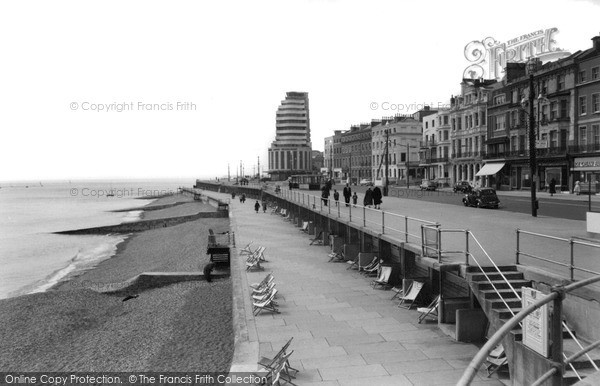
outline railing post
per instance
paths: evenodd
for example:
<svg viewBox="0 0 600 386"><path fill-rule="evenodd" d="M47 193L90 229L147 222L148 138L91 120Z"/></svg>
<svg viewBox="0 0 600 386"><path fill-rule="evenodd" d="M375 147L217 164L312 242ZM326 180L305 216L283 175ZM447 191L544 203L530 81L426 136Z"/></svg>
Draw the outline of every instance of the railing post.
<svg viewBox="0 0 600 386"><path fill-rule="evenodd" d="M469 230L465 230L465 235L466 239L465 240L466 244L465 245L466 249L465 252L465 256L466 260L465 260L467 267L469 264L469 253L470 255L469 248Z"/></svg>
<svg viewBox="0 0 600 386"><path fill-rule="evenodd" d="M404 216L405 224L405 242L408 243L408 217L406 216Z"/></svg>
<svg viewBox="0 0 600 386"><path fill-rule="evenodd" d="M561 291L557 297L553 301L553 311L551 319L552 324L551 329L552 348L551 350L552 360L556 365L560 365L559 371L555 372L553 376L553 380L552 384L562 384L562 379L564 371L563 352L563 342L562 305L562 301L565 293Z"/></svg>
<svg viewBox="0 0 600 386"><path fill-rule="evenodd" d="M382 212L382 234L385 234L385 220L384 213L386 212L382 211L381 214Z"/></svg>
<svg viewBox="0 0 600 386"><path fill-rule="evenodd" d="M305 205L305 194L303 191L302 196L302 204Z"/></svg>
<svg viewBox="0 0 600 386"><path fill-rule="evenodd" d="M351 223L352 219L352 215L351 210L352 206L350 205L348 206L349 210L349 220Z"/></svg>
<svg viewBox="0 0 600 386"><path fill-rule="evenodd" d="M569 239L570 249L570 279L573 280L574 280L574 242L573 238L571 238Z"/></svg>
<svg viewBox="0 0 600 386"><path fill-rule="evenodd" d="M319 212L322 212L323 206L323 201L324 200L320 199L320 208Z"/></svg>
<svg viewBox="0 0 600 386"><path fill-rule="evenodd" d="M326 201L327 200L326 202L328 207L328 213L331 214L331 202L327 197Z"/></svg>
<svg viewBox="0 0 600 386"><path fill-rule="evenodd" d="M342 217L340 215L340 206L337 200L336 202L337 210L338 214L337 212L337 216L338 218Z"/></svg>
<svg viewBox="0 0 600 386"><path fill-rule="evenodd" d="M520 244L520 231L517 227L516 232L516 261L515 259L516 265L519 265Z"/></svg>
<svg viewBox="0 0 600 386"><path fill-rule="evenodd" d="M442 255L442 251L441 234L441 230L439 226L437 228L436 226L438 236L437 238L438 246L437 244L438 250L437 249L438 254L438 262L441 263Z"/></svg>
<svg viewBox="0 0 600 386"><path fill-rule="evenodd" d="M366 227L366 208L367 207L363 206L363 226Z"/></svg>

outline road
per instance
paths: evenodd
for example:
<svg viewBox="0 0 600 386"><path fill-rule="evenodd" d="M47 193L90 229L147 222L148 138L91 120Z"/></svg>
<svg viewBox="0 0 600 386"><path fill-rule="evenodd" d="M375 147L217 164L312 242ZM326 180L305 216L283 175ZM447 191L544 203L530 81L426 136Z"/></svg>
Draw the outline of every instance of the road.
<svg viewBox="0 0 600 386"><path fill-rule="evenodd" d="M581 196L577 199L551 198L548 193L538 192L539 206L538 215L575 220L585 221L588 208L588 204L587 197ZM455 193L449 190L431 191L423 191L413 188L409 189L396 187L390 187L389 196L425 202L432 202L462 206L462 200L463 194L459 193ZM500 191L499 198L501 203L499 211L523 213L531 213L531 201L529 195L525 192L521 195L516 196L503 194ZM367 188L359 186L352 186L352 190L357 192L359 196L359 203L361 203L363 195ZM592 203L592 211L600 211L600 203L597 198ZM333 187L340 192L340 200L344 201L341 193L343 186L337 185ZM465 208L465 211L480 210L489 210L487 209ZM312 190L311 194L319 194ZM385 209L385 198L383 208Z"/></svg>

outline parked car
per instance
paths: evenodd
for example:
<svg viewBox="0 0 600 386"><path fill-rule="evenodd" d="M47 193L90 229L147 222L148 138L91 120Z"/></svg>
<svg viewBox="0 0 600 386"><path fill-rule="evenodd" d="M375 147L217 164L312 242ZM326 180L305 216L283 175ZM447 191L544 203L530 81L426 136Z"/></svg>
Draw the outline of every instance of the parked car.
<svg viewBox="0 0 600 386"><path fill-rule="evenodd" d="M450 178L446 177L439 177L433 180L438 184L438 188L449 187L451 186Z"/></svg>
<svg viewBox="0 0 600 386"><path fill-rule="evenodd" d="M472 206L480 208L484 207L498 209L500 202L497 195L495 190L491 188L476 188L464 195L462 201L465 206Z"/></svg>
<svg viewBox="0 0 600 386"><path fill-rule="evenodd" d="M373 186L373 182L369 179L364 179L360 180L360 186Z"/></svg>
<svg viewBox="0 0 600 386"><path fill-rule="evenodd" d="M467 181L458 181L454 184L453 191L456 192L467 193L471 191L473 188L469 182Z"/></svg>
<svg viewBox="0 0 600 386"><path fill-rule="evenodd" d="M437 184L435 181L431 180L423 180L419 187L422 190L429 190L434 191L436 190L438 185Z"/></svg>

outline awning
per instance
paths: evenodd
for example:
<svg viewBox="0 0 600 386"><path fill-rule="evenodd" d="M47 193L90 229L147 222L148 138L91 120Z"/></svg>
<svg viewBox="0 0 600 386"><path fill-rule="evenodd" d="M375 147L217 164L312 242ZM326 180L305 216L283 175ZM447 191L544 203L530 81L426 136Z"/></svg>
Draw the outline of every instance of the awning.
<svg viewBox="0 0 600 386"><path fill-rule="evenodd" d="M493 175L497 173L504 167L505 163L489 163L484 165L482 169L478 172L477 171L476 176Z"/></svg>

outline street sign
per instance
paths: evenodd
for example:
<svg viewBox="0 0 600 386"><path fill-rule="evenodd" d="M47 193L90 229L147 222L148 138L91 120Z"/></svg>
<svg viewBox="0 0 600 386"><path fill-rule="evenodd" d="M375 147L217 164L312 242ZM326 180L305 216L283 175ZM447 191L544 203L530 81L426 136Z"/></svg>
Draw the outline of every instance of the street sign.
<svg viewBox="0 0 600 386"><path fill-rule="evenodd" d="M548 356L548 308L546 304L529 314L523 321L523 344L547 358ZM543 293L532 288L522 287L522 307L523 309L529 306L544 295Z"/></svg>

